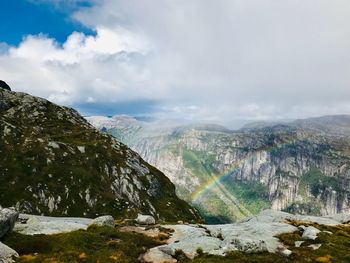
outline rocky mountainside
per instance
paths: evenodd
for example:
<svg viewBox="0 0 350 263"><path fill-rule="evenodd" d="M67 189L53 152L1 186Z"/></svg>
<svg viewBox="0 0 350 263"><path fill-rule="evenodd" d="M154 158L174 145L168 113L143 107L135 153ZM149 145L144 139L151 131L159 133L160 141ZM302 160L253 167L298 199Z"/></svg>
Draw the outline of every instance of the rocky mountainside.
<svg viewBox="0 0 350 263"><path fill-rule="evenodd" d="M104 214L110 214L116 217L126 217L133 218L138 212L150 214L159 219L167 221L186 220L194 220L198 219L196 212L186 202L179 199L175 193L175 187L166 176L158 170L144 161L139 155L109 135L100 132L92 126L74 110L56 105L46 100L21 93L17 93L1 89L0 129L0 204L5 207L14 206L23 213L52 215L59 216L77 216L94 217Z"/></svg>
<svg viewBox="0 0 350 263"><path fill-rule="evenodd" d="M276 123L249 127L238 131L231 131L221 127L210 125L174 127L155 122L141 122L131 118L117 116L112 118L90 117L89 121L98 128L108 132L127 144L149 162L165 173L177 187L178 194L198 207L209 222L221 222L234 221L268 208L296 213L322 215L344 212L350 213L350 136L348 132L350 128L350 116L331 116L288 122L281 124Z"/></svg>

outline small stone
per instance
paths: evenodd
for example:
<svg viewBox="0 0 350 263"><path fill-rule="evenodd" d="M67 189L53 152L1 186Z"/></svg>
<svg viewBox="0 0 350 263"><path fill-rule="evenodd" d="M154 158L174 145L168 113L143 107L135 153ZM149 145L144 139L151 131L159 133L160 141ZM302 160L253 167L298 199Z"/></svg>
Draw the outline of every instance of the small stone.
<svg viewBox="0 0 350 263"><path fill-rule="evenodd" d="M106 226L113 227L115 226L114 218L112 216L108 215L104 216L101 216L94 219L90 225L102 226Z"/></svg>
<svg viewBox="0 0 350 263"><path fill-rule="evenodd" d="M307 247L311 248L312 250L316 250L320 248L322 244L312 244Z"/></svg>
<svg viewBox="0 0 350 263"><path fill-rule="evenodd" d="M295 247L300 247L303 242L304 244L304 241L295 241Z"/></svg>
<svg viewBox="0 0 350 263"><path fill-rule="evenodd" d="M333 235L333 233L329 231L321 231L330 235Z"/></svg>
<svg viewBox="0 0 350 263"><path fill-rule="evenodd" d="M160 250L156 247L157 248L153 248L147 251L147 253L143 255L142 260L142 262L149 263L175 263L178 261L171 256L172 255L167 254Z"/></svg>
<svg viewBox="0 0 350 263"><path fill-rule="evenodd" d="M308 226L310 227L307 227L303 233L302 238L304 239L311 240L315 240L317 238L317 234L321 232L321 231L316 228L312 226Z"/></svg>
<svg viewBox="0 0 350 263"><path fill-rule="evenodd" d="M151 225L155 224L155 220L153 216L147 215L138 214L138 217L136 218L136 222L140 224L147 225Z"/></svg>
<svg viewBox="0 0 350 263"><path fill-rule="evenodd" d="M281 251L281 254L284 256L289 257L292 253L292 251L288 249L285 249Z"/></svg>

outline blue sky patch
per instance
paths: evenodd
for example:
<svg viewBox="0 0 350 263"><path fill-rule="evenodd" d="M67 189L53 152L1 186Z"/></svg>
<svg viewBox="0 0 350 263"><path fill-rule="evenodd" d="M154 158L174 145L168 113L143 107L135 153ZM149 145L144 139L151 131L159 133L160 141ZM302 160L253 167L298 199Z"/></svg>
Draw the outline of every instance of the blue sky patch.
<svg viewBox="0 0 350 263"><path fill-rule="evenodd" d="M0 3L1 12L0 35L0 42L4 42L10 45L18 45L25 36L30 35L37 35L41 33L55 39L60 43L63 43L72 32L77 31L87 34L95 34L92 30L71 19L71 15L76 9L88 6L88 1L79 1L74 4L54 6L48 2L35 0L28 1L24 0L5 0Z"/></svg>

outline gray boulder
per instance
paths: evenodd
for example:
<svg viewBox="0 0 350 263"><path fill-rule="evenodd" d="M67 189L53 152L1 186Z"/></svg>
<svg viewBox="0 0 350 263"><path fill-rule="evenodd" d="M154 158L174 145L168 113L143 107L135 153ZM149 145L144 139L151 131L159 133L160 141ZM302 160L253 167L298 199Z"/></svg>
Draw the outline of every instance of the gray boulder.
<svg viewBox="0 0 350 263"><path fill-rule="evenodd" d="M14 258L17 257L19 257L18 253L14 250L0 242L0 262L3 263L10 263L14 262Z"/></svg>
<svg viewBox="0 0 350 263"><path fill-rule="evenodd" d="M143 225L151 225L155 224L155 220L153 216L147 215L138 214L138 217L136 218L136 222Z"/></svg>
<svg viewBox="0 0 350 263"><path fill-rule="evenodd" d="M310 227L307 227L303 233L302 238L305 239L310 240L314 240L316 239L318 234L321 231L316 228L312 226L308 226Z"/></svg>
<svg viewBox="0 0 350 263"><path fill-rule="evenodd" d="M108 215L104 216L101 216L94 219L90 225L102 226L106 226L113 227L115 226L114 218L112 216Z"/></svg>
<svg viewBox="0 0 350 263"><path fill-rule="evenodd" d="M13 209L9 208L5 208L0 210L0 238L4 236L8 233L12 231L14 227L16 221L19 215L19 213Z"/></svg>

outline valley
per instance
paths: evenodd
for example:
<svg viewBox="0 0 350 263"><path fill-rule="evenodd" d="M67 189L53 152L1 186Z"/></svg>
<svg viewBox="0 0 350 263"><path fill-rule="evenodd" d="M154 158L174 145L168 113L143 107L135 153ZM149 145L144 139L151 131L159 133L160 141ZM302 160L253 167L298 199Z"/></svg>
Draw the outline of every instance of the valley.
<svg viewBox="0 0 350 263"><path fill-rule="evenodd" d="M350 147L349 138L350 116L330 116L289 122L278 124L252 124L237 131L232 131L222 126L205 124L177 126L169 123L140 121L128 116L116 116L111 118L103 117L90 117L86 118L96 127L112 135L139 153L147 161L165 173L176 186L178 195L198 208L208 223L233 222L267 208L305 214L323 215L350 211L350 180L349 159Z"/></svg>

